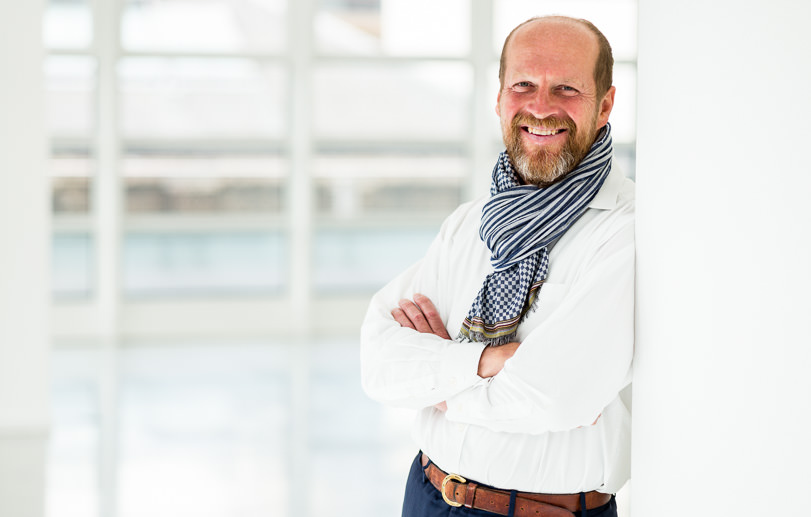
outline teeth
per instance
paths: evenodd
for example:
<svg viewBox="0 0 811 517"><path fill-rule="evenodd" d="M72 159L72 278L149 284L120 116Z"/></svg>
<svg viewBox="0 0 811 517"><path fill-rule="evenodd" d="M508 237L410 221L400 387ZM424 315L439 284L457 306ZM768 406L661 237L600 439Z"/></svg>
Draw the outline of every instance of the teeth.
<svg viewBox="0 0 811 517"><path fill-rule="evenodd" d="M544 136L548 136L555 135L563 130L544 130L531 127L526 127L528 132L534 135Z"/></svg>

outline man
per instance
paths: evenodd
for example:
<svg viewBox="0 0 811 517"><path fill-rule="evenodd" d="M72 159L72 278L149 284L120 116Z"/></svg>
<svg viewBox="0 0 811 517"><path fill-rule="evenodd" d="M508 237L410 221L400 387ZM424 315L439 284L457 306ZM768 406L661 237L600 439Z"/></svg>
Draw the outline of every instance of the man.
<svg viewBox="0 0 811 517"><path fill-rule="evenodd" d="M363 387L371 397L388 404L419 409L413 435L420 448L409 475L403 507L403 516L459 515L616 516L613 495L629 479L629 411L619 394L629 385L633 347L634 215L633 184L612 166L612 144L608 120L614 101L611 49L603 35L590 22L562 17L529 19L509 35L502 50L497 108L506 148L496 163L490 197L462 205L447 219L423 260L391 282L374 296L360 334Z"/></svg>

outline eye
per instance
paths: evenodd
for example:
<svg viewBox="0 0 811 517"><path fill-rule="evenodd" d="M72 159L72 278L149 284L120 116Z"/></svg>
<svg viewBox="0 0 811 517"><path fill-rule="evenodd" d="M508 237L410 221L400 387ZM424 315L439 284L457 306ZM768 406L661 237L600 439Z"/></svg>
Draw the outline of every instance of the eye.
<svg viewBox="0 0 811 517"><path fill-rule="evenodd" d="M513 86L513 90L517 91L518 92L524 92L528 91L533 88L534 84L528 81L522 81L515 83Z"/></svg>
<svg viewBox="0 0 811 517"><path fill-rule="evenodd" d="M561 85L557 87L558 91L567 96L572 96L576 95L580 92L575 88L568 85Z"/></svg>

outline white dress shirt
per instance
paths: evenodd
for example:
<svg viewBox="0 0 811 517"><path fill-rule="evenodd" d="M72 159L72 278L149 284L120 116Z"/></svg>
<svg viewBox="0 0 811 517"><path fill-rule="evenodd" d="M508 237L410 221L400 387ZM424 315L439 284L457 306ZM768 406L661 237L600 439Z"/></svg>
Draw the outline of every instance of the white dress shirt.
<svg viewBox="0 0 811 517"><path fill-rule="evenodd" d="M572 493L594 490L615 494L630 477L630 408L621 393L630 384L634 333L634 184L614 168L584 214L551 249L548 277L532 310L518 328L519 349L494 378L481 378L476 374L483 344L448 340L401 327L390 314L400 300L421 292L434 302L451 337L455 338L486 275L491 272L490 252L478 236L481 213L486 198L463 205L447 218L424 258L389 283L373 297L361 330L362 384L369 396L389 405L419 409L412 434L418 446L444 471L500 488L543 493ZM448 411L443 413L432 406L446 400Z"/></svg>

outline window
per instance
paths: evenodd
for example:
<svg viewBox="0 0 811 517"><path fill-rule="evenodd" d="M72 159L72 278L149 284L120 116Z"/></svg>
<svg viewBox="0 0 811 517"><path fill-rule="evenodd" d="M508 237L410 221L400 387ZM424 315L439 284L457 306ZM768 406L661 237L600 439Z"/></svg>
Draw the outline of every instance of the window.
<svg viewBox="0 0 811 517"><path fill-rule="evenodd" d="M591 19L604 31L615 49L617 97L613 117L617 164L630 176L634 174L636 47L636 0L220 0L49 0L43 23L48 54L44 61L51 146L54 323L58 342L90 345L73 355L66 346L57 356L55 434L48 517L99 516L110 510L118 517L143 513L143 501L163 501L167 514L234 515L236 501L244 514L328 514L320 499L299 508L304 481L322 483L337 467L357 459L354 469L373 469L400 485L403 453L395 442L408 430L400 414L360 401L354 351L357 328L372 292L423 255L444 219L458 204L486 192L495 157L503 147L495 107L498 57L504 37L514 25L532 16L556 12ZM217 444L198 458L203 468L231 472L233 482L181 507L164 492L155 467L164 458L170 467L162 476L184 477L197 449ZM242 428L227 430L235 403L257 413ZM368 516L397 512L399 492L388 502L369 499ZM333 406L352 398L362 425L340 418ZM198 338L240 341L225 355L196 343ZM188 494L218 482L199 473L189 477ZM237 439L257 447L255 458L233 445ZM93 345L113 341L114 360ZM188 403L190 390L197 390L209 405ZM190 447L164 449L164 438ZM191 425L176 414L188 404ZM313 467L307 481L295 464ZM278 449L269 448L263 436L276 438ZM337 429L328 434L316 419ZM169 344L196 342L185 349ZM177 374L186 385L171 384Z"/></svg>

